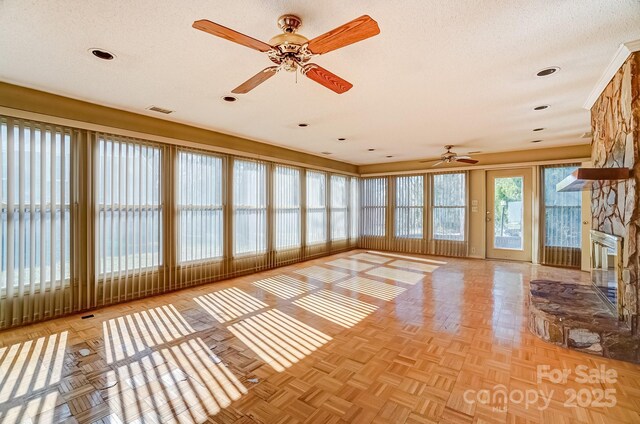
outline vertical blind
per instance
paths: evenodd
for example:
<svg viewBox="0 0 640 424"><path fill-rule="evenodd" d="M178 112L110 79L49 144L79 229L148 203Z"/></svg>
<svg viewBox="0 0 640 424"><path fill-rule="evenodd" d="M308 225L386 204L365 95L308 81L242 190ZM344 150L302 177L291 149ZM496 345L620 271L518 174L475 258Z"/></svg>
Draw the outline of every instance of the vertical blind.
<svg viewBox="0 0 640 424"><path fill-rule="evenodd" d="M214 155L188 151L179 151L178 156L178 183L177 210L179 225L179 241L178 254L179 262L186 262L208 260L223 257L223 196L222 192L223 182L223 158Z"/></svg>
<svg viewBox="0 0 640 424"><path fill-rule="evenodd" d="M361 203L362 209L362 235L367 236L384 237L386 232L386 215L387 193L387 178L367 178L362 181Z"/></svg>
<svg viewBox="0 0 640 424"><path fill-rule="evenodd" d="M347 178L343 176L332 175L330 180L331 184L330 190L331 194L331 240L342 240L347 238L348 214L347 182Z"/></svg>
<svg viewBox="0 0 640 424"><path fill-rule="evenodd" d="M307 171L306 177L307 203L307 231L306 235L308 244L321 243L325 242L327 238L327 214L326 174L322 172L312 171Z"/></svg>
<svg viewBox="0 0 640 424"><path fill-rule="evenodd" d="M234 255L258 254L266 251L267 211L267 195L266 164L262 162L234 159L233 175L234 244Z"/></svg>
<svg viewBox="0 0 640 424"><path fill-rule="evenodd" d="M157 269L162 262L162 246L163 208L161 190L161 147L141 141L103 134L98 134L98 177L97 181L98 203L98 240L99 274L106 280L125 278L130 274L137 274Z"/></svg>
<svg viewBox="0 0 640 424"><path fill-rule="evenodd" d="M275 236L275 246L277 250L297 248L301 247L301 197L300 172L299 168L277 165L274 168L274 197L273 202L274 206Z"/></svg>
<svg viewBox="0 0 640 424"><path fill-rule="evenodd" d="M424 176L419 175L417 176L405 176L396 178L396 193L395 216L395 236L401 238L423 238L424 198Z"/></svg>
<svg viewBox="0 0 640 424"><path fill-rule="evenodd" d="M25 323L228 277L249 271L283 264L354 246L358 239L358 179L179 147L116 135L79 130L0 116L0 328ZM329 212L333 217L332 238L350 240L333 246L322 244L328 237ZM266 255L271 249L288 251L281 255Z"/></svg>
<svg viewBox="0 0 640 424"><path fill-rule="evenodd" d="M72 132L68 129L8 118L0 120L0 174L1 178L0 191L0 327L20 324L56 315L68 311L70 297L65 295L69 285L72 267L71 251L71 210L72 202L71 167Z"/></svg>
<svg viewBox="0 0 640 424"><path fill-rule="evenodd" d="M541 215L544 221L544 229L542 233L542 263L550 265L573 267L579 267L581 258L580 250L581 246L581 192L556 192L556 184L577 169L579 165L555 165L542 167L543 209Z"/></svg>
<svg viewBox="0 0 640 424"><path fill-rule="evenodd" d="M360 230L359 226L360 220L359 184L359 179L355 177L351 177L350 180L349 199L350 221L350 240L355 241L359 238Z"/></svg>
<svg viewBox="0 0 640 424"><path fill-rule="evenodd" d="M432 237L436 240L448 240L465 241L466 211L466 173L445 173L443 174L433 174L432 179Z"/></svg>

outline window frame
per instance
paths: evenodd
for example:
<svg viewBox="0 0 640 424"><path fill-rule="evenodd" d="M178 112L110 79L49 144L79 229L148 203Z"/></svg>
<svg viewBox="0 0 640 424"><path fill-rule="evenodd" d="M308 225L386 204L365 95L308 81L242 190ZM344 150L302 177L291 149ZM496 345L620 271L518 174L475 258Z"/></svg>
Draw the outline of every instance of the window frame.
<svg viewBox="0 0 640 424"><path fill-rule="evenodd" d="M257 160L238 157L233 157L233 163L231 167L232 179L232 186L228 187L232 194L231 210L233 226L231 243L232 245L232 252L231 256L234 258L239 258L266 254L269 250L268 233L269 229L268 216L269 201L268 196L268 174L267 163ZM264 191L264 203L258 207L259 200L255 206L244 205L236 206L236 197L233 192L236 187L236 170L235 165L240 162L253 163L260 168L263 176L261 184ZM239 252L236 250L237 246L237 211L255 211L257 216L259 211L262 214L264 222L263 246L259 246L256 241L256 250Z"/></svg>
<svg viewBox="0 0 640 424"><path fill-rule="evenodd" d="M167 260L165 256L166 238L164 226L166 201L164 193L165 175L162 169L166 153L166 147L160 144L113 134L105 134L99 133L96 137L96 148L97 164L96 171L98 176L93 192L95 196L96 213L97 217L95 231L96 236L94 240L97 260L95 266L97 280L102 282L121 278L135 277L144 273L157 272L165 266ZM101 203L100 184L100 177L106 177L106 171L101 173L102 163L100 141L122 144L127 146L131 144L139 146L142 153L142 146L158 152L158 168L153 167L152 172L157 171L158 188L157 186L158 203L142 204L142 194L140 194L140 204L119 204L115 207L112 199L111 205ZM158 233L158 251L151 253L151 265L133 268L113 269L113 258L110 269L106 271L106 264L102 264L102 248L106 249L106 212L111 212L112 220L115 213L125 213L125 223L129 216L129 212L150 213L152 217L151 234L157 229ZM105 232L105 237L99 237L103 228ZM105 222L101 225L101 217L104 213ZM154 264L154 259L157 254L158 260L157 264ZM145 243L150 244L149 238L145 237ZM112 147L111 154L113 159L114 148ZM125 189L125 199L128 195L126 187ZM103 195L106 203L107 194ZM154 213L157 213L157 224ZM113 236L109 243L113 243Z"/></svg>
<svg viewBox="0 0 640 424"><path fill-rule="evenodd" d="M394 215L394 236L399 239L418 240L423 239L425 235L425 220L424 216L425 208L425 176L422 174L413 175L399 176L395 178L395 192ZM401 199L400 186L398 183L401 179L417 179L421 180L421 205L399 205ZM411 216L410 211L419 210L421 223L420 229L420 233L415 235L403 235L410 233L406 230L404 234L399 234L399 224L398 219L401 215L400 212L407 212L406 216Z"/></svg>
<svg viewBox="0 0 640 424"><path fill-rule="evenodd" d="M431 213L430 226L430 234L431 240L446 242L467 242L468 236L467 222L468 218L468 174L464 171L452 172L432 173L430 186L431 190L430 215ZM436 183L436 177L448 175L462 175L464 184L463 193L463 203L460 205L436 205L436 191L435 187ZM462 212L462 235L460 239L443 236L436 232L436 210L440 210L458 210Z"/></svg>
<svg viewBox="0 0 640 424"><path fill-rule="evenodd" d="M328 226L328 212L327 191L328 187L327 180L327 172L307 169L305 173L306 195L306 216L305 241L307 246L315 246L325 244L329 241ZM322 239L310 241L311 230L310 219L312 213L322 213L324 223L323 228L323 235ZM310 186L313 180L309 176L313 174L320 176L323 183L321 190L321 195L317 198L322 200L321 205L315 206L310 206L310 195L311 193Z"/></svg>
<svg viewBox="0 0 640 424"><path fill-rule="evenodd" d="M301 168L275 163L273 166L273 192L272 201L273 217L272 221L273 225L273 249L277 252L296 250L302 248L302 212L303 208L302 195L302 180L303 173ZM277 191L275 190L278 168L295 171L297 175L297 206L279 206L277 198ZM278 213L285 211L297 211L297 221L298 235L296 244L278 245L278 226L277 222L278 218Z"/></svg>
<svg viewBox="0 0 640 424"><path fill-rule="evenodd" d="M347 240L349 237L349 184L349 180L347 176L336 174L330 174L330 187L331 197L329 206L330 212L331 231L329 236L331 241L340 241ZM343 189L344 195L344 202L343 206L337 206L334 204L335 196L337 180L342 180L344 185ZM336 221L335 217L338 212L344 215L344 225L342 229L342 236L336 236Z"/></svg>
<svg viewBox="0 0 640 424"><path fill-rule="evenodd" d="M373 237L384 238L387 234L387 209L389 194L389 182L387 177L370 177L361 180L361 187L360 198L362 214L361 235L363 237ZM371 194L367 192L367 185L372 183L375 181L379 181L383 190L382 197L382 202L378 202L376 198L378 194ZM371 227L367 226L370 220L366 216L381 216L382 220L380 228L382 228L382 233L380 234L370 231ZM379 214L371 213L376 211L382 211ZM373 200L370 205L370 200Z"/></svg>
<svg viewBox="0 0 640 424"><path fill-rule="evenodd" d="M175 173L176 177L175 185L178 192L175 201L176 219L178 233L181 228L181 218L183 212L209 211L214 213L219 212L221 221L220 224L220 236L219 256L214 256L188 260L181 259L182 249L182 242L181 235L177 235L175 242L176 244L176 264L178 267L196 265L208 262L218 262L223 260L225 256L225 241L226 237L225 218L224 182L225 168L225 158L219 155L213 154L208 152L190 149L178 149L176 153L176 160L177 168ZM213 204L205 205L185 205L181 204L181 154L197 155L220 160L218 170L212 169L211 176L214 182L212 184L221 183L219 202L218 206ZM220 177L217 183L215 177ZM215 184L211 188L215 191ZM219 250L213 247L213 251ZM217 171L218 175L214 175Z"/></svg>

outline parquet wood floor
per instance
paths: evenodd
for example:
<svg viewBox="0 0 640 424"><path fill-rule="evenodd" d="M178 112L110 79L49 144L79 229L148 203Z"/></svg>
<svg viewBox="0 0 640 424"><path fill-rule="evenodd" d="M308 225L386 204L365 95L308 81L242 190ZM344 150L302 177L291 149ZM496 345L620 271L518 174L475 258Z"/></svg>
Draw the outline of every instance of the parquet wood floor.
<svg viewBox="0 0 640 424"><path fill-rule="evenodd" d="M640 423L640 366L567 350L541 341L526 330L528 281L540 278L587 282L588 274L520 263L438 258L438 262L427 262L355 251L94 311L95 318L83 319L76 315L0 333L0 422L53 423L64 422L99 423L493 423ZM616 370L616 379L583 382L577 372L578 368ZM570 370L565 382L556 382L540 377L538 366L549 366L549 370ZM594 397L608 388L617 403L612 407L593 405ZM530 402L521 401L518 395L531 396ZM534 391L547 397L533 397Z"/></svg>

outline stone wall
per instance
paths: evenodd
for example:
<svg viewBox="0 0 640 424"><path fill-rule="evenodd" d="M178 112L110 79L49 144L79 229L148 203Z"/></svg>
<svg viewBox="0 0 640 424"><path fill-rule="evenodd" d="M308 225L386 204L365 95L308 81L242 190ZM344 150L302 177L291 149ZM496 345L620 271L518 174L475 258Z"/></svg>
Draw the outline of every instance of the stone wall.
<svg viewBox="0 0 640 424"><path fill-rule="evenodd" d="M607 233L624 237L623 262L623 310L625 319L631 326L634 333L638 332L638 318L640 262L640 167L640 52L633 53L618 71L591 109L591 122L593 135L591 159L594 167L626 167L634 169L634 177L628 180L615 183L605 182L594 184L592 192L592 228Z"/></svg>

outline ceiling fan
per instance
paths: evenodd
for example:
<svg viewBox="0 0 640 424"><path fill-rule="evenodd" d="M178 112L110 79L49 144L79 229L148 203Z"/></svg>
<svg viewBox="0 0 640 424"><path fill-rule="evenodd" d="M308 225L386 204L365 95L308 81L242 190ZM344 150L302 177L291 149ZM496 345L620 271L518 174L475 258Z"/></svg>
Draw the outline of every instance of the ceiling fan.
<svg viewBox="0 0 640 424"><path fill-rule="evenodd" d="M450 152L453 147L452 145L447 145L443 147L446 149L446 152L441 155L441 160L432 165L432 167L438 166L443 163L462 162L460 163L475 164L480 161L472 159L469 155L459 155L454 152ZM429 162L431 161L421 161L421 163Z"/></svg>
<svg viewBox="0 0 640 424"><path fill-rule="evenodd" d="M343 93L352 88L352 84L314 63L309 62L313 56L323 54L363 40L381 33L377 22L368 16L364 15L328 32L310 40L296 32L302 26L302 20L298 16L287 14L279 18L278 23L283 32L272 38L268 44L208 20L199 20L194 22L192 26L197 29L259 51L267 54L269 58L275 65L264 69L234 89L231 93L240 94L247 93L282 70L295 72L299 69L301 73L314 81L339 94Z"/></svg>

